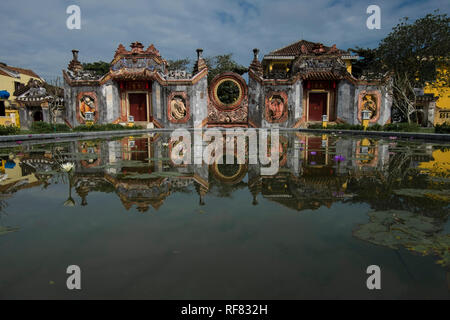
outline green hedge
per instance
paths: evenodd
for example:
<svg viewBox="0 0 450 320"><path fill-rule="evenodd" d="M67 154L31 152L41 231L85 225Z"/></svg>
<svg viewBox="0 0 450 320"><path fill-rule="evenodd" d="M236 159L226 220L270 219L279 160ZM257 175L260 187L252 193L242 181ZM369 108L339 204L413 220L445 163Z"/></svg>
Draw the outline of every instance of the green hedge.
<svg viewBox="0 0 450 320"><path fill-rule="evenodd" d="M388 124L384 125L383 130L386 131L409 132L419 132L421 127L418 124L414 123L408 124L410 123L390 123L392 124Z"/></svg>
<svg viewBox="0 0 450 320"><path fill-rule="evenodd" d="M140 126L126 127L119 124L96 124L89 126L85 125L81 125L73 128L73 131L111 131L115 130L142 129L142 127Z"/></svg>
<svg viewBox="0 0 450 320"><path fill-rule="evenodd" d="M437 124L435 127L435 133L450 133L450 123L445 123L441 124Z"/></svg>
<svg viewBox="0 0 450 320"><path fill-rule="evenodd" d="M362 125L353 125L345 123L341 123L343 124L329 124L326 129L341 130L362 130L364 129ZM313 129L322 129L322 124L318 123L314 124L312 124L308 126L308 128Z"/></svg>
<svg viewBox="0 0 450 320"><path fill-rule="evenodd" d="M64 132L70 132L70 128L65 124L52 124L45 122L41 121L37 121L32 123L30 130L35 133L43 133Z"/></svg>
<svg viewBox="0 0 450 320"><path fill-rule="evenodd" d="M15 135L20 133L20 129L18 127L14 126L8 126L0 125L0 135Z"/></svg>
<svg viewBox="0 0 450 320"><path fill-rule="evenodd" d="M421 127L417 124L413 123L414 124L402 123L394 123L392 124L388 124L384 125L376 124L372 125L367 128L368 131L387 131L408 132L419 132ZM338 130L364 130L364 127L361 125L353 125L344 123L342 124L332 124L327 126L327 129ZM318 123L316 124L312 124L308 126L308 128L315 129L322 129L322 124Z"/></svg>

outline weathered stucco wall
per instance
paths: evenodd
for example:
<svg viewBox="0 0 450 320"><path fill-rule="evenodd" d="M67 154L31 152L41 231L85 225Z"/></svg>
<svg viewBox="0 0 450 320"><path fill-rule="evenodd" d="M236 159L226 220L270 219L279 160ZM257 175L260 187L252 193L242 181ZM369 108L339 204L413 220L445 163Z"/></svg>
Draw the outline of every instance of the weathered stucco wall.
<svg viewBox="0 0 450 320"><path fill-rule="evenodd" d="M282 85L262 84L250 77L249 82L249 120L258 127L267 128L289 128L294 126L298 120L302 118L304 110L303 104L303 94L302 81L300 80L291 85ZM287 118L285 121L275 122L268 121L266 117L266 97L269 97L271 93L275 93L276 92L282 92L286 93L288 99L287 102Z"/></svg>
<svg viewBox="0 0 450 320"><path fill-rule="evenodd" d="M264 105L264 96L262 93L262 87L260 83L251 77L249 77L248 86L248 94L249 112L248 117L250 122L257 127L261 127L261 122L263 117Z"/></svg>
<svg viewBox="0 0 450 320"><path fill-rule="evenodd" d="M100 86L70 86L65 81L64 86L64 98L66 109L65 116L67 120L73 127L81 125L77 118L77 109L78 97L79 93L84 92L95 92L97 99L97 110L99 114L97 123L108 123L107 118L107 114L106 101Z"/></svg>
<svg viewBox="0 0 450 320"><path fill-rule="evenodd" d="M360 94L365 91L368 92L379 92L381 97L379 113L379 118L375 123L383 125L389 122L391 118L391 112L392 102L391 97L388 92L384 86L370 85L358 85L355 89L354 100L353 105L355 106L355 110L353 114L354 122L356 124L362 124L358 119L358 114L359 110L358 107Z"/></svg>
<svg viewBox="0 0 450 320"><path fill-rule="evenodd" d="M354 104L355 96L355 89L353 85L349 82L345 80L339 82L338 86L337 95L337 106L336 104L337 112L337 118L343 121L352 124L357 124L357 119L356 115L357 105Z"/></svg>
<svg viewBox="0 0 450 320"><path fill-rule="evenodd" d="M110 123L114 121L120 117L120 100L119 89L117 83L112 81L110 81L101 86L100 91L101 91L104 102L105 115L103 120L105 120L100 123Z"/></svg>
<svg viewBox="0 0 450 320"><path fill-rule="evenodd" d="M304 119L307 107L303 98L304 91L302 81L299 80L292 84L277 84L264 82L249 76L248 87L248 112L249 126L265 128L291 128L298 125L300 120ZM186 81L179 85L174 84L162 85L157 81L152 81L151 102L151 116L164 128L189 128L203 126L208 118L208 88L207 77L203 76L200 80L192 84ZM81 92L94 92L97 98L98 123L102 124L115 122L120 116L120 96L117 82L110 81L100 86L71 86L65 83L64 90L66 109L64 116L74 127L80 124L77 117L77 109L78 97ZM346 80L341 80L338 84L336 94L336 114L338 121L343 121L350 124L361 124L358 106L360 95L363 91L372 92L376 91L380 93L380 102L379 117L375 122L382 125L390 122L392 101L385 87L373 85L356 85ZM266 117L266 100L272 93L284 93L287 98L287 117L281 121L269 121ZM171 94L177 92L185 94L189 105L189 120L176 122L169 120L168 111L168 105Z"/></svg>
<svg viewBox="0 0 450 320"><path fill-rule="evenodd" d="M154 80L152 87L152 94L153 116L164 128L182 128L200 126L202 122L207 116L207 79L204 77L194 84L190 85L174 85L162 86ZM169 113L168 107L170 95L176 92L184 92L187 96L189 103L189 118L186 122L176 123L169 120L168 111Z"/></svg>

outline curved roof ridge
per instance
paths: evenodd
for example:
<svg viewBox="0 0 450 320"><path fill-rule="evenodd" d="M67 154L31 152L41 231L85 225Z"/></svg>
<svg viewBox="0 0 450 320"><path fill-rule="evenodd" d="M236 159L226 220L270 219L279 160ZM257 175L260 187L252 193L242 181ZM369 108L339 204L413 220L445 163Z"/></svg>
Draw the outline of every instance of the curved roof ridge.
<svg viewBox="0 0 450 320"><path fill-rule="evenodd" d="M289 44L285 46L272 51L267 55L270 55L277 52L278 51L280 51L294 45L299 43L302 42L312 44L316 44L313 42L302 39L297 41L296 41Z"/></svg>

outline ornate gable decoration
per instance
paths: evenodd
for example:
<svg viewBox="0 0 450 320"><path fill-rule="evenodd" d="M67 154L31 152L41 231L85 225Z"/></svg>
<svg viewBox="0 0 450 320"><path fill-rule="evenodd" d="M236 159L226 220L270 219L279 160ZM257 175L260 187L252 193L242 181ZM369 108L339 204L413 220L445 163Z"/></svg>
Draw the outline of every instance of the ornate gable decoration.
<svg viewBox="0 0 450 320"><path fill-rule="evenodd" d="M324 58L320 59L314 58L299 58L296 62L295 60L293 67L294 71L305 71L320 70L322 71L329 70L346 71L346 67L344 63L341 59L337 58Z"/></svg>
<svg viewBox="0 0 450 320"><path fill-rule="evenodd" d="M327 56L321 57L311 57L300 57L293 63L292 72L294 74L300 74L303 79L315 78L323 80L338 80L344 78L349 75L347 71L346 67L343 61L338 57L331 57Z"/></svg>
<svg viewBox="0 0 450 320"><path fill-rule="evenodd" d="M112 76L121 77L121 76L128 77L135 75L149 75L148 71L153 72L159 72L165 75L166 71L167 63L161 56L158 50L157 50L152 43L148 48L144 50L144 46L139 42L134 42L130 45L131 49L129 51L121 44L119 45L115 53L114 58L111 64L111 72Z"/></svg>
<svg viewBox="0 0 450 320"><path fill-rule="evenodd" d="M136 55L140 54L145 55L154 55L160 57L160 55L159 51L155 48L153 44L151 44L146 50L142 49L145 47L139 42L134 42L130 45L131 49L129 52L122 44L119 44L114 57L115 58L118 56L132 55Z"/></svg>

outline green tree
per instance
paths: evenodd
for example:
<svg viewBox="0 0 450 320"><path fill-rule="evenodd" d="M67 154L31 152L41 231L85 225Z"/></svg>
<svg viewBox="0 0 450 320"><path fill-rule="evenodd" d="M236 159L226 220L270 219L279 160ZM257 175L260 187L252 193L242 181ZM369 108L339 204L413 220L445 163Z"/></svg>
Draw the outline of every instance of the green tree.
<svg viewBox="0 0 450 320"><path fill-rule="evenodd" d="M248 72L248 68L244 66L239 64L235 61L234 61L232 57L232 53L223 55L219 55L205 58L205 61L208 67L208 83L210 83L215 76L224 72L234 72L240 75L244 74L244 73Z"/></svg>
<svg viewBox="0 0 450 320"><path fill-rule="evenodd" d="M98 62L88 63L83 63L83 68L84 70L93 71L96 75L101 76L102 76L108 73L110 69L110 64L106 62L102 61L96 61Z"/></svg>
<svg viewBox="0 0 450 320"><path fill-rule="evenodd" d="M375 49L356 47L357 48L348 50L354 53L361 58L354 63L353 64L352 69L352 73L354 76L359 78L364 76L373 78L378 76L380 63L379 59L377 55L377 50Z"/></svg>
<svg viewBox="0 0 450 320"><path fill-rule="evenodd" d="M442 72L449 69L450 65L450 17L435 10L434 14L429 14L412 22L407 18L403 18L398 25L394 27L387 37L382 40L377 49L366 49L358 48L352 51L357 53L364 58L356 64L356 74L372 76L376 73L380 75L390 74L392 78L393 117L411 122L416 111L416 97L415 88L422 88L428 84L437 87L446 87L450 85L450 72Z"/></svg>
<svg viewBox="0 0 450 320"><path fill-rule="evenodd" d="M422 87L428 82L432 82L438 78L438 67L445 66L449 67L450 51L450 18L445 14L439 14L437 10L434 14L428 14L412 23L410 23L408 18L404 18L391 32L386 38L382 40L377 50L377 55L382 63L381 67L386 71L389 71L399 75L406 75L408 79L414 87ZM448 74L446 79L448 85L450 79Z"/></svg>
<svg viewBox="0 0 450 320"><path fill-rule="evenodd" d="M172 60L168 60L168 69L169 71L180 70L186 70L188 69L191 62L189 58L185 58L185 59Z"/></svg>
<svg viewBox="0 0 450 320"><path fill-rule="evenodd" d="M239 64L233 60L231 52L230 54L220 55L205 58L205 61L208 67L208 84L218 75L225 72L233 72L241 75L249 71L245 66ZM232 104L238 99L239 95L239 89L235 82L227 81L222 83L219 87L217 92L219 100L226 104Z"/></svg>

